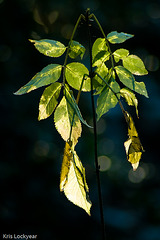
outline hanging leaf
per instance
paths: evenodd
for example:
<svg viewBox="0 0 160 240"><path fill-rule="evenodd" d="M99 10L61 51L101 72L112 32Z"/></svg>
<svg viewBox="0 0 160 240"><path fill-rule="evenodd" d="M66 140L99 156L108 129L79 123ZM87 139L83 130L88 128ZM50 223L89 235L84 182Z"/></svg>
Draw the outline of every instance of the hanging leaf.
<svg viewBox="0 0 160 240"><path fill-rule="evenodd" d="M57 99L58 99L61 89L62 85L59 83L57 82L50 85L50 86L45 89L41 97L39 105L39 115L38 120L46 119L47 118L52 114L58 103Z"/></svg>
<svg viewBox="0 0 160 240"><path fill-rule="evenodd" d="M97 115L97 120L99 120L101 116L109 111L110 109L115 107L118 101L114 93L113 94L113 90L115 93L119 93L120 89L119 85L118 84L114 79L112 76L110 83L109 84L111 88L111 89L106 85L103 89L98 98L97 103L97 107L96 111Z"/></svg>
<svg viewBox="0 0 160 240"><path fill-rule="evenodd" d="M65 144L65 146L63 158L61 169L60 178L60 191L63 191L64 189L64 187L68 180L68 175L71 163L71 162L73 159L73 154L71 150L72 144L72 142L71 141L67 141Z"/></svg>
<svg viewBox="0 0 160 240"><path fill-rule="evenodd" d="M136 110L137 118L138 116L138 101L134 93L130 90L126 88L122 88L120 91L121 97L122 95L123 99L124 97L129 106L135 106Z"/></svg>
<svg viewBox="0 0 160 240"><path fill-rule="evenodd" d="M71 132L71 139L70 139L72 142L75 146L78 140L78 139L81 135L82 128L81 127L81 123L76 113L74 108L69 104L68 104L67 100L65 96L64 95L61 101L57 107L54 114L54 120L55 126L57 130L63 139L66 141L69 139ZM72 129L72 134L71 131L71 127Z"/></svg>
<svg viewBox="0 0 160 240"><path fill-rule="evenodd" d="M81 85L84 75L85 75L87 76L86 77L83 84L82 91L90 91L91 89L90 83L90 79L87 75L89 75L89 72L87 68L82 64L78 62L73 62L66 65L66 67L65 76L67 81L69 85L75 89L79 90L81 86Z"/></svg>
<svg viewBox="0 0 160 240"><path fill-rule="evenodd" d="M80 44L79 42L75 41L71 41L70 45L69 46L69 54L70 58L73 58L74 59L78 56L80 56L81 60L83 58L85 51L85 47Z"/></svg>
<svg viewBox="0 0 160 240"><path fill-rule="evenodd" d="M62 43L58 41L45 39L39 40L33 40L29 39L30 42L34 43L35 48L41 53L47 56L52 57L59 57L65 52L66 48Z"/></svg>
<svg viewBox="0 0 160 240"><path fill-rule="evenodd" d="M63 161L61 173L60 187L61 191L64 191L64 193L68 199L69 200L76 205L83 209L90 215L90 209L92 205L91 201L89 199L89 189L87 183L86 184L85 170L82 164L82 163L77 155L77 153L73 150L71 148L68 144L66 149L66 146L64 155L66 159L64 160L63 158ZM62 174L63 171L63 176Z"/></svg>
<svg viewBox="0 0 160 240"><path fill-rule="evenodd" d="M148 97L148 95L144 82L139 82L135 81L135 79L132 73L128 70L122 66L116 66L115 69L118 76L120 80L125 86L134 91L145 96L146 97Z"/></svg>
<svg viewBox="0 0 160 240"><path fill-rule="evenodd" d="M126 49L120 48L122 49L118 49L113 53L114 57L116 63L117 62L121 59L123 59L129 55L129 51Z"/></svg>
<svg viewBox="0 0 160 240"><path fill-rule="evenodd" d="M37 73L27 84L22 87L16 92L13 94L18 95L20 95L31 92L32 91L38 88L43 86L48 85L55 82L59 79L61 74L62 66L57 64L49 64L49 65L41 70L41 72Z"/></svg>
<svg viewBox="0 0 160 240"><path fill-rule="evenodd" d="M145 68L143 61L138 57L135 55L130 55L125 58L123 58L123 66L127 69L133 74L138 75L144 75L148 74L148 72Z"/></svg>
<svg viewBox="0 0 160 240"><path fill-rule="evenodd" d="M139 164L139 162L141 158L142 152L144 152L144 150L139 138L138 135L137 131L134 124L133 120L131 116L127 111L126 113L128 125L128 133L129 137L127 141L124 144L128 161L131 163L134 171L136 170Z"/></svg>
<svg viewBox="0 0 160 240"><path fill-rule="evenodd" d="M107 36L108 41L113 44L119 43L123 43L124 42L128 39L132 38L134 35L129 34L122 32L118 33L117 31L112 31L114 32L109 33Z"/></svg>

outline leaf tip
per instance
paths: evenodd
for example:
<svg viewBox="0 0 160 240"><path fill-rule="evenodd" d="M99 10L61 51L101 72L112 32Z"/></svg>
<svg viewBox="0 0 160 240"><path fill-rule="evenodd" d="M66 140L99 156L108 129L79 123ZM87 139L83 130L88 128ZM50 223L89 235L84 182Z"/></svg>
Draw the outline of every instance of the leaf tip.
<svg viewBox="0 0 160 240"><path fill-rule="evenodd" d="M134 171L136 171L139 165L139 162L134 163L132 164L133 170Z"/></svg>

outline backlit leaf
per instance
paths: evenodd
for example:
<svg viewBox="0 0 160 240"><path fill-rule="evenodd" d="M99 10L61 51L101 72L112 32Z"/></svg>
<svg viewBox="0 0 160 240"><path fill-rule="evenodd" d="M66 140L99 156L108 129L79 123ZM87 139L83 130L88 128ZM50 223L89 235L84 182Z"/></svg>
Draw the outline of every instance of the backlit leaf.
<svg viewBox="0 0 160 240"><path fill-rule="evenodd" d="M114 32L109 33L107 36L108 41L113 44L119 43L123 43L124 42L128 39L132 38L134 35L129 34L122 32L118 33L117 31L112 31Z"/></svg>
<svg viewBox="0 0 160 240"><path fill-rule="evenodd" d="M45 39L41 39L43 40L28 40L33 43L34 43L35 48L41 53L47 56L52 57L59 57L65 52L66 48L61 42L53 40Z"/></svg>
<svg viewBox="0 0 160 240"><path fill-rule="evenodd" d="M56 82L55 82L45 89L41 97L39 105L39 115L38 120L40 120L48 118L53 112L58 103L57 99L58 99L62 85L60 83Z"/></svg>
<svg viewBox="0 0 160 240"><path fill-rule="evenodd" d="M74 146L77 143L78 139L81 135L82 128L81 127L81 123L78 116L77 115L74 108L68 102L65 96L64 95L61 101L57 107L54 113L54 120L55 126L57 130L63 139L66 141L69 139L71 131L71 127L72 129L71 140Z"/></svg>
<svg viewBox="0 0 160 240"><path fill-rule="evenodd" d="M123 99L124 97L129 106L135 106L137 115L138 118L138 101L134 93L130 90L126 88L122 88L120 91L121 97L122 95Z"/></svg>
<svg viewBox="0 0 160 240"><path fill-rule="evenodd" d="M86 184L85 170L76 152L73 149L72 161L71 159L70 164L69 171L67 177L67 181L66 181L64 186L63 186L66 197L73 203L83 209L90 215L90 209L92 205L91 201L89 199L89 189L87 183Z"/></svg>
<svg viewBox="0 0 160 240"><path fill-rule="evenodd" d="M110 87L111 87L113 91L106 85L103 89L101 93L98 98L97 103L97 110L96 108L97 116L97 120L99 120L101 116L109 111L110 109L115 107L118 101L114 93L112 92L118 93L120 90L120 88L118 84L114 79L115 78L111 78Z"/></svg>
<svg viewBox="0 0 160 240"><path fill-rule="evenodd" d="M116 66L115 69L118 76L120 80L125 86L134 91L145 96L146 97L148 97L148 95L144 82L139 82L135 81L135 79L132 73L128 70L122 66Z"/></svg>
<svg viewBox="0 0 160 240"><path fill-rule="evenodd" d="M82 59L84 55L85 51L85 47L80 44L79 42L75 41L71 41L70 45L69 46L69 54L70 58L73 58L74 59L78 56L82 57L80 58Z"/></svg>
<svg viewBox="0 0 160 240"><path fill-rule="evenodd" d="M109 59L110 55L109 50L108 52L108 47L107 47L105 38L98 38L94 43L92 49L93 66L99 66Z"/></svg>
<svg viewBox="0 0 160 240"><path fill-rule="evenodd" d="M71 141L67 141L65 144L65 146L63 158L61 169L60 178L60 191L63 191L64 189L64 187L68 180L68 175L71 163L71 162L73 159L73 154L71 150L72 144L72 142Z"/></svg>
<svg viewBox="0 0 160 240"><path fill-rule="evenodd" d="M130 55L125 58L123 58L123 66L127 69L133 74L138 75L144 75L148 74L148 72L145 68L143 61L138 57L135 55Z"/></svg>
<svg viewBox="0 0 160 240"><path fill-rule="evenodd" d="M133 170L136 170L139 164L139 162L141 158L142 152L144 152L144 150L139 138L138 135L137 131L134 124L133 120L131 116L127 111L126 113L128 124L128 134L129 138L128 139L124 144L128 161L132 164Z"/></svg>
<svg viewBox="0 0 160 240"><path fill-rule="evenodd" d="M16 92L13 94L18 95L20 95L31 92L32 91L38 88L43 86L48 85L55 82L59 79L61 74L62 66L57 64L49 64L48 66L44 68L31 79L27 84L22 87Z"/></svg>
<svg viewBox="0 0 160 240"><path fill-rule="evenodd" d="M126 49L120 48L122 49L118 49L113 53L115 61L117 62L121 59L122 59L129 55L129 51Z"/></svg>
<svg viewBox="0 0 160 240"><path fill-rule="evenodd" d="M67 81L70 86L78 90L80 89L81 85L84 75L89 75L89 72L87 68L82 64L78 62L73 62L66 65L66 67L65 76ZM82 91L90 91L91 89L90 82L90 78L86 76L86 77L83 84Z"/></svg>

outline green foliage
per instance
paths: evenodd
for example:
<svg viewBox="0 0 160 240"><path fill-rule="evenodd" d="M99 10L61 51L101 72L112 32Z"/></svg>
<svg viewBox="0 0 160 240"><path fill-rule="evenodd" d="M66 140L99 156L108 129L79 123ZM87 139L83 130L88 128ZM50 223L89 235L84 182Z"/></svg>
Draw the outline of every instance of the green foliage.
<svg viewBox="0 0 160 240"><path fill-rule="evenodd" d="M112 108L113 108L119 103L126 121L128 128L128 139L124 144L128 161L131 163L134 170L138 167L143 150L138 134L131 116L124 108L121 101L123 97L129 106L134 106L138 118L138 102L135 93L148 97L148 94L144 82L140 82L136 81L134 75L145 75L148 73L142 60L138 56L130 55L128 49L120 48L112 52L110 44L117 44L122 43L133 37L133 35L115 31L110 33L106 36L100 24L94 14L88 16L80 15L74 29L70 40L67 46L60 42L53 40L30 40L38 51L43 54L50 57L60 57L66 51L63 65L55 64L50 64L37 74L24 86L19 89L15 94L20 95L24 94L43 86L50 85L46 87L41 97L39 105L39 114L38 119L40 120L48 118L54 112L54 121L57 131L65 142L65 146L60 178L60 191L63 191L67 198L76 205L84 209L90 216L91 203L89 199L89 189L86 181L85 170L75 150L75 147L81 135L82 129L81 123L90 127L84 119L79 108L78 103L82 92L91 92L97 95L97 106L96 111L98 120ZM76 31L81 21L85 21L86 25L91 18L96 22L104 38L97 38L90 49L90 59L92 71L89 71L87 67L83 63L73 61L77 57L82 60L85 53L85 47L73 39ZM77 89L78 91L77 98L73 97ZM68 64L68 56L73 60ZM63 90L61 99L59 99L61 89ZM124 86L120 88L119 80Z"/></svg>

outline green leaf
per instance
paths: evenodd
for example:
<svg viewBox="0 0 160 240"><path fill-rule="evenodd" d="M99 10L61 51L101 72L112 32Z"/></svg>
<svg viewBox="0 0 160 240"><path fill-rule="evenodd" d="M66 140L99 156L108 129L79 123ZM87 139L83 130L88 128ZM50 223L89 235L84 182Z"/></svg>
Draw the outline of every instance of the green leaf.
<svg viewBox="0 0 160 240"><path fill-rule="evenodd" d="M70 91L69 87L66 85L65 84L64 94L66 98L68 106L69 107L74 110L81 122L87 126L87 127L91 128L91 126L87 124L87 123L83 118L79 108L73 95L72 91Z"/></svg>
<svg viewBox="0 0 160 240"><path fill-rule="evenodd" d="M50 86L45 89L41 97L39 105L39 115L38 120L46 119L47 118L52 114L58 103L57 99L58 99L61 89L62 85L59 83L57 82L50 85Z"/></svg>
<svg viewBox="0 0 160 240"><path fill-rule="evenodd" d="M108 48L106 44L106 39L104 38L97 38L94 43L92 49L92 58L94 59L99 52L103 51L107 52L108 50Z"/></svg>
<svg viewBox="0 0 160 240"><path fill-rule="evenodd" d="M118 76L120 80L125 86L134 91L145 96L146 97L148 97L148 95L144 82L139 82L135 81L135 79L131 72L122 66L116 66L115 69Z"/></svg>
<svg viewBox="0 0 160 240"><path fill-rule="evenodd" d="M128 56L129 55L129 51L126 49L120 48L122 49L118 49L113 53L115 61L116 62L120 61L119 60L124 58Z"/></svg>
<svg viewBox="0 0 160 240"><path fill-rule="evenodd" d="M64 155L61 172L60 183L60 190L65 192L64 193L69 201L83 209L90 215L90 209L92 205L91 201L89 199L89 189L87 183L86 184L85 170L77 154L71 146L67 143L66 147L65 148Z"/></svg>
<svg viewBox="0 0 160 240"><path fill-rule="evenodd" d="M125 58L123 58L123 66L127 69L133 74L138 75L144 75L148 74L148 72L145 68L143 61L138 57L135 55L130 55Z"/></svg>
<svg viewBox="0 0 160 240"><path fill-rule="evenodd" d="M56 109L54 113L54 120L55 126L57 130L63 139L66 141L69 139L71 131L71 127L72 129L71 140L74 146L75 145L76 145L78 141L78 139L81 135L82 130L81 123L79 119L79 118L75 112L75 110L68 102L65 96L63 96L63 97Z"/></svg>
<svg viewBox="0 0 160 240"><path fill-rule="evenodd" d="M138 101L134 93L130 90L126 88L122 88L120 91L121 97L122 95L123 99L124 97L129 106L135 106L136 110L137 118L138 116Z"/></svg>
<svg viewBox="0 0 160 240"><path fill-rule="evenodd" d="M41 70L41 72L37 73L27 84L22 87L16 92L13 94L18 95L20 95L31 92L31 91L43 86L48 85L55 82L59 79L61 74L62 66L57 64L49 64L49 65Z"/></svg>
<svg viewBox="0 0 160 240"><path fill-rule="evenodd" d="M137 131L134 124L133 120L131 116L127 111L126 113L128 124L128 133L129 137L127 141L124 144L128 161L131 163L134 171L136 170L139 164L140 158L141 160L142 153L144 150L139 138L138 135Z"/></svg>
<svg viewBox="0 0 160 240"><path fill-rule="evenodd" d="M102 63L101 65L96 68L95 72L99 74L101 77L105 79L109 74L108 73L108 68L107 68L105 63ZM93 79L95 80L93 83L96 89L96 85L104 85L104 83L96 74Z"/></svg>
<svg viewBox="0 0 160 240"><path fill-rule="evenodd" d="M44 39L42 40L28 40L33 43L34 43L35 48L41 53L47 56L52 57L59 57L65 52L66 48L61 42L53 40Z"/></svg>
<svg viewBox="0 0 160 240"><path fill-rule="evenodd" d="M82 57L80 58L82 59L84 55L85 51L85 47L80 44L79 42L75 41L71 41L70 45L69 46L69 54L70 58L73 58L74 59L78 56Z"/></svg>
<svg viewBox="0 0 160 240"><path fill-rule="evenodd" d="M105 38L98 38L94 43L92 49L92 53L93 63L92 61L93 67L95 66L99 66L105 62L105 61L109 60L110 54L108 50L108 47L107 47Z"/></svg>
<svg viewBox="0 0 160 240"><path fill-rule="evenodd" d="M118 84L114 79L112 76L110 84L111 89L106 85L99 96L97 100L97 110L96 108L97 116L97 120L99 120L101 116L109 111L110 109L115 107L118 101L114 93L112 92L118 93L120 90L120 88ZM110 90L112 89L113 91Z"/></svg>
<svg viewBox="0 0 160 240"><path fill-rule="evenodd" d="M89 71L88 70L83 64L77 62L73 62L66 65L66 67L65 76L67 81L69 85L75 89L80 90L81 85L84 75L86 75L86 77L83 84L82 91L90 91L91 89L90 83L90 79L87 75L89 75Z"/></svg>
<svg viewBox="0 0 160 240"><path fill-rule="evenodd" d="M108 41L113 44L119 43L123 43L124 42L128 39L132 38L134 35L129 34L122 32L118 33L117 31L112 31L114 32L109 33L107 36Z"/></svg>

